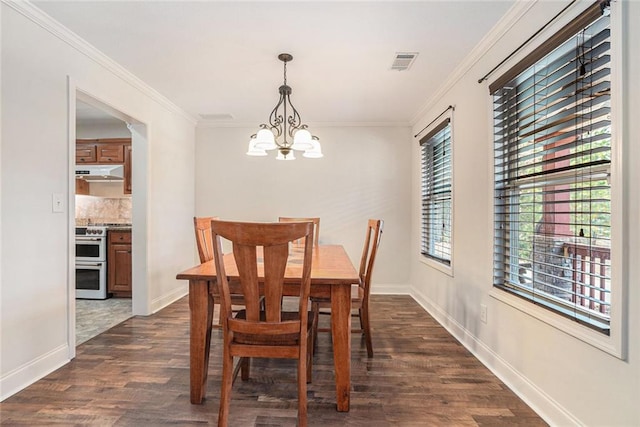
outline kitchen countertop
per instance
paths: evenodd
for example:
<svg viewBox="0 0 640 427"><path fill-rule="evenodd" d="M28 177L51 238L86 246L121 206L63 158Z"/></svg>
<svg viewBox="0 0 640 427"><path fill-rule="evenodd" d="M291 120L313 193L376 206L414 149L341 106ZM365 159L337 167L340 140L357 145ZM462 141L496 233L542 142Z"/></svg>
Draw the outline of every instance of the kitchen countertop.
<svg viewBox="0 0 640 427"><path fill-rule="evenodd" d="M132 230L132 226L130 225L126 225L122 224L124 225L111 225L107 226L107 231L120 231L129 232Z"/></svg>
<svg viewBox="0 0 640 427"><path fill-rule="evenodd" d="M113 222L109 223L102 223L98 222L94 223L87 223L83 221L81 222L76 222L76 227L86 227L95 226L106 227L108 231L132 231L132 223L117 223Z"/></svg>

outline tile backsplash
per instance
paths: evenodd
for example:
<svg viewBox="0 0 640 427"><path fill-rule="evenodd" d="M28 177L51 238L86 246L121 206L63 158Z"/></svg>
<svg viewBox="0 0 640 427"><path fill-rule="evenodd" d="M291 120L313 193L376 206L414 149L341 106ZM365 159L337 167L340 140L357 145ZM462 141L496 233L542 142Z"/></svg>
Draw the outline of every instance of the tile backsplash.
<svg viewBox="0 0 640 427"><path fill-rule="evenodd" d="M89 222L94 223L115 223L130 224L132 216L131 213L131 197L124 198L104 197L81 195L76 195L75 201L76 203L75 211L76 225L87 225Z"/></svg>

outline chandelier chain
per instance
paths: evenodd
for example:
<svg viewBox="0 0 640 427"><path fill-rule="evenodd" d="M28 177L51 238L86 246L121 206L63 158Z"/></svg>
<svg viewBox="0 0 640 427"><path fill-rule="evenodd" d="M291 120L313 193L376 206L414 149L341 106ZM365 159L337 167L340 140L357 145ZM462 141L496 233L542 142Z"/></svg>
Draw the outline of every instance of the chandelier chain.
<svg viewBox="0 0 640 427"><path fill-rule="evenodd" d="M288 84L287 83L287 63L288 62L284 61L284 85Z"/></svg>

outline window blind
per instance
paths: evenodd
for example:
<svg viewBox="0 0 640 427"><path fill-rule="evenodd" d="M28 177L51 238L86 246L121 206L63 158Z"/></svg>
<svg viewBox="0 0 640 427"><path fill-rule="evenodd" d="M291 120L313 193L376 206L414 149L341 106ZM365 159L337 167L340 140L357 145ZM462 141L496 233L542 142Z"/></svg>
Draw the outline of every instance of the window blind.
<svg viewBox="0 0 640 427"><path fill-rule="evenodd" d="M420 140L422 155L421 153L422 219L421 254L447 265L451 265L451 221L452 199L451 140L451 132L450 119L446 118Z"/></svg>
<svg viewBox="0 0 640 427"><path fill-rule="evenodd" d="M518 64L518 74L507 72L511 79L499 78L501 85L491 87L494 105L495 188L494 255L494 285L608 334L611 297L610 274L610 168L611 158L610 99L611 93L610 70L610 33L608 16L595 15L593 6L574 21L574 28L562 29L563 38L552 36L555 46L543 45L545 53L525 69Z"/></svg>

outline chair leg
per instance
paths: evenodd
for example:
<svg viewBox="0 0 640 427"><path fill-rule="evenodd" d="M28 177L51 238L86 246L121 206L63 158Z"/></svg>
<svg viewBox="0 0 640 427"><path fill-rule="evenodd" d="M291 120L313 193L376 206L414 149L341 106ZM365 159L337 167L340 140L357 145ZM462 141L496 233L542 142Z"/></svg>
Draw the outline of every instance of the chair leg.
<svg viewBox="0 0 640 427"><path fill-rule="evenodd" d="M373 358L373 353L370 322L368 307L369 306L365 305L360 309L360 320L365 337L365 341L367 349L368 358Z"/></svg>
<svg viewBox="0 0 640 427"><path fill-rule="evenodd" d="M230 354L227 346L225 346L223 357L222 379L218 423L218 427L227 427L228 424L230 401L233 379L233 358Z"/></svg>
<svg viewBox="0 0 640 427"><path fill-rule="evenodd" d="M306 383L312 383L313 378L312 369L312 364L313 356L312 352L308 352L307 356L306 357L307 361L306 366L307 364L306 373Z"/></svg>
<svg viewBox="0 0 640 427"><path fill-rule="evenodd" d="M298 359L298 371L297 375L298 383L298 427L307 427L307 363L306 363L308 351L306 351L307 354L301 355Z"/></svg>
<svg viewBox="0 0 640 427"><path fill-rule="evenodd" d="M312 371L313 365L314 348L316 335L317 326L314 319L314 324L312 324L310 333L308 334L307 341L307 353L306 351L307 359L307 369L306 378L307 376L306 383L312 383L313 375Z"/></svg>
<svg viewBox="0 0 640 427"><path fill-rule="evenodd" d="M222 307L219 303L219 312L218 327L222 327L223 323L223 312Z"/></svg>
<svg viewBox="0 0 640 427"><path fill-rule="evenodd" d="M250 375L250 361L251 361L250 357L242 357L239 363L240 363L241 367L241 377L242 381L246 381L249 379Z"/></svg>
<svg viewBox="0 0 640 427"><path fill-rule="evenodd" d="M313 344L312 351L312 355L315 355L317 348L318 331L319 317L319 303L315 302L312 302L312 307L311 307L313 314L313 322L314 322L312 330L313 338L312 340Z"/></svg>

